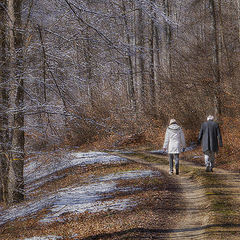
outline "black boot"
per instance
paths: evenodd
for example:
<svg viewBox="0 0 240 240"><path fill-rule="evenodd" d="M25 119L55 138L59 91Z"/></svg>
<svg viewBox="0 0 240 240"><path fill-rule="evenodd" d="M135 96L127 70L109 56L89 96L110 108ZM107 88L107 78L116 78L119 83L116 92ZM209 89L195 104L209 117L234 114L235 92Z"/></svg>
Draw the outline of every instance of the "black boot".
<svg viewBox="0 0 240 240"><path fill-rule="evenodd" d="M176 169L176 175L179 175L179 169Z"/></svg>

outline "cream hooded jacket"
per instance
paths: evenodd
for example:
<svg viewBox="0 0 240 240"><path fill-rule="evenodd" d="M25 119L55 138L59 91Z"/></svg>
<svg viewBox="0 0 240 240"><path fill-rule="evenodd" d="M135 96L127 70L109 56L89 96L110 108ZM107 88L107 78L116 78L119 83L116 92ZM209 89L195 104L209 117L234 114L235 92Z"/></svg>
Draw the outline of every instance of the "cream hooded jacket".
<svg viewBox="0 0 240 240"><path fill-rule="evenodd" d="M181 128L181 127L176 124L172 124L168 126L168 127L165 134L165 138L163 146L163 148L167 149L169 154L179 154L182 150L182 148L186 148L186 146L184 134Z"/></svg>

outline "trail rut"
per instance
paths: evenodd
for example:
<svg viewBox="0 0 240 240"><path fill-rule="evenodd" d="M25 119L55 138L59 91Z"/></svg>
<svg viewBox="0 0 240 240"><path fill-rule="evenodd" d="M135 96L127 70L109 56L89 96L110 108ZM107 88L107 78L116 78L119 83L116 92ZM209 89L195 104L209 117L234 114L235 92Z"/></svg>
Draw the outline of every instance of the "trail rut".
<svg viewBox="0 0 240 240"><path fill-rule="evenodd" d="M240 239L240 219L239 215L240 203L240 181L239 174L233 173L219 169L214 169L214 173L206 173L204 166L197 166L190 162L182 160L180 162L180 175L167 176L175 179L177 183L176 189L180 187L179 193L184 201L180 201L177 206L173 206L174 210L173 223L169 223L169 227L163 230L156 239L179 239L183 240L194 239L211 239L215 240L222 239ZM152 163L137 156L131 155L133 156L124 155L128 158L139 163L145 164L154 168L168 173L169 169L166 157L158 156L160 159L165 158L165 162L163 161ZM145 153L140 153L147 157L156 156L155 154ZM191 172L194 171L200 176L200 180Z"/></svg>

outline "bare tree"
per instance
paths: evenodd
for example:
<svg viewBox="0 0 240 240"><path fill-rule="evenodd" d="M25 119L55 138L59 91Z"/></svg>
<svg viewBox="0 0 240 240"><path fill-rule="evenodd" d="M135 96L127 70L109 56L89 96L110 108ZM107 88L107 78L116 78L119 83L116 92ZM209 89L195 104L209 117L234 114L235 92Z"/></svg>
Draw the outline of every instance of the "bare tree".
<svg viewBox="0 0 240 240"><path fill-rule="evenodd" d="M0 53L1 57L0 62L0 97L1 101L0 110L1 110L0 119L0 157L0 201L7 203L8 199L8 184L9 160L8 155L9 145L8 122L7 109L8 111L8 99L7 84L8 78L7 80L8 75L7 71L8 67L7 65L6 46L6 28L7 14L6 1L3 1L0 6Z"/></svg>
<svg viewBox="0 0 240 240"><path fill-rule="evenodd" d="M215 111L216 115L224 115L225 104L224 99L230 96L236 98L240 90L238 77L239 53L239 0L229 2L218 0L191 1L169 0L112 0L101 1L77 0L42 0L35 1L5 0L0 3L0 51L1 55L0 64L0 130L1 152L0 156L1 170L1 186L0 191L4 201L15 202L22 200L24 187L23 174L24 143L25 139L23 130L27 131L27 147L39 148L40 136L45 136L54 146L65 141L66 132L73 135L73 130L77 137L72 144L80 144L99 137L102 129L106 132L119 132L123 135L134 131L138 132L150 125L153 116L164 124L170 116L176 115L190 128L198 125L202 115ZM23 36L25 32L29 33L25 47ZM24 60L28 62L23 70Z"/></svg>
<svg viewBox="0 0 240 240"><path fill-rule="evenodd" d="M139 78L140 90L140 98L141 108L143 112L146 110L147 104L147 84L146 71L145 54L145 46L144 27L144 18L143 11L140 5L138 5L137 24L137 37L136 35L138 52L137 59L137 70Z"/></svg>
<svg viewBox="0 0 240 240"><path fill-rule="evenodd" d="M21 30L22 28L22 22L21 18L22 10L22 0L13 1L15 0L7 0L8 17L7 34L9 53L8 51L9 69L10 72L9 77L9 88L10 92L9 99L9 126L11 130L11 154L9 154L10 158L9 180L8 201L10 203L19 202L24 199L24 181L23 177L24 155L24 110L24 93L23 66L23 39Z"/></svg>
<svg viewBox="0 0 240 240"><path fill-rule="evenodd" d="M133 56L133 50L131 47L132 44L130 36L130 29L127 14L126 4L124 0L122 0L122 5L123 17L125 28L127 44L128 45L127 52L127 60L129 68L128 85L128 94L131 102L135 112L136 110L137 112L136 94L136 92L134 84L134 72L133 59L132 54Z"/></svg>
<svg viewBox="0 0 240 240"><path fill-rule="evenodd" d="M155 29L154 16L155 16L152 8L153 8L152 4L150 8L151 9L151 13L150 28L149 44L150 52L150 91L151 100L150 98L152 108L151 111L153 115L156 119L156 86L155 82L156 76L155 65L155 55L154 51L155 47L154 44L155 36L154 38L156 27ZM152 0L151 3L154 4L156 0Z"/></svg>
<svg viewBox="0 0 240 240"><path fill-rule="evenodd" d="M209 3L210 3L212 20L213 38L214 41L213 46L213 72L215 88L214 100L215 108L215 115L218 119L221 115L221 97L220 99L221 83L220 64L220 60L219 55L220 51L219 46L219 29L218 25L217 12L215 0L210 0Z"/></svg>

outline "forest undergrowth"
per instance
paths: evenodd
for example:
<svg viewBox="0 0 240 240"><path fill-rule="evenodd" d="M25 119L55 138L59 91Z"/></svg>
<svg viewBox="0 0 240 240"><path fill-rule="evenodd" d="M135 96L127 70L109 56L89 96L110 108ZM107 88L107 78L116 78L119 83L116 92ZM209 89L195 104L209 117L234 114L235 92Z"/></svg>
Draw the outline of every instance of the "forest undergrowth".
<svg viewBox="0 0 240 240"><path fill-rule="evenodd" d="M156 121L155 126L151 125L145 128L145 130L139 133L120 136L113 133L103 137L101 137L92 143L84 144L80 147L81 150L98 149L104 150L107 149L134 149L147 150L161 150L164 140L165 133L167 126L163 127L157 127L161 124ZM223 140L223 147L221 147L217 155L216 162L216 167L236 172L240 171L240 140L240 119L227 117L224 117L219 124ZM201 147L196 145L197 141L198 135L201 125L199 123L199 129L194 129L187 127L182 126L185 135L187 146L195 146L191 150L184 153L184 158L197 164L204 164L203 155Z"/></svg>

